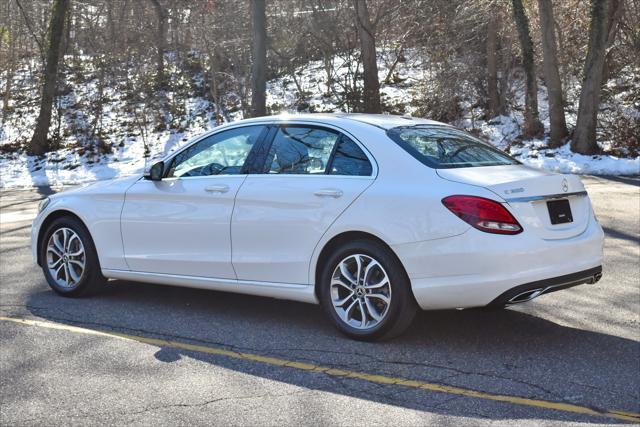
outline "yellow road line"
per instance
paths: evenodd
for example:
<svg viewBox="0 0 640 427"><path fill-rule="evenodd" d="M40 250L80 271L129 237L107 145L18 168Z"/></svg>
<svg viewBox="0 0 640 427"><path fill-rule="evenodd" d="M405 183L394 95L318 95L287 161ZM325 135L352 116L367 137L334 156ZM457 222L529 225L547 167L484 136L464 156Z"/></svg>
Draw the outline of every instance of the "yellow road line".
<svg viewBox="0 0 640 427"><path fill-rule="evenodd" d="M25 325L66 331L75 333L115 338L153 345L173 348L263 363L276 366L282 366L309 371L322 373L333 376L358 379L380 384L396 385L436 392L527 406L593 416L606 417L633 422L640 423L640 414L615 410L599 411L588 407L565 403L526 398L514 396L495 394L452 386L400 378L325 367L308 363L299 362L218 348L132 335L116 332L96 330L57 323L0 316L0 320Z"/></svg>

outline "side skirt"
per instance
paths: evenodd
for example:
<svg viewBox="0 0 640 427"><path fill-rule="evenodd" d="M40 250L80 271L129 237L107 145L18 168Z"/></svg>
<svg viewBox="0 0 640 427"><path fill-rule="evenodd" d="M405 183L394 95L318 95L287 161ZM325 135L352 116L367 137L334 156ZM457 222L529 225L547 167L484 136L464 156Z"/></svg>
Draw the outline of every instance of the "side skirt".
<svg viewBox="0 0 640 427"><path fill-rule="evenodd" d="M219 279L195 276L165 274L120 270L102 269L102 274L107 278L165 285L185 287L244 294L296 301L307 303L318 304L313 285L307 285L250 281L227 279Z"/></svg>

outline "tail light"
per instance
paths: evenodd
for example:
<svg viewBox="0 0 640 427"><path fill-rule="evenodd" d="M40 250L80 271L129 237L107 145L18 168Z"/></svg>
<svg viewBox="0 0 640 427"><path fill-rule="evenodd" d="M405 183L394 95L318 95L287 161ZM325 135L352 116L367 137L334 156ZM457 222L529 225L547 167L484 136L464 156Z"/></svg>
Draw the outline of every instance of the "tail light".
<svg viewBox="0 0 640 427"><path fill-rule="evenodd" d="M489 199L473 196L455 195L444 198L442 202L450 211L469 224L478 230L490 233L514 235L520 233L523 229L510 212L498 202Z"/></svg>

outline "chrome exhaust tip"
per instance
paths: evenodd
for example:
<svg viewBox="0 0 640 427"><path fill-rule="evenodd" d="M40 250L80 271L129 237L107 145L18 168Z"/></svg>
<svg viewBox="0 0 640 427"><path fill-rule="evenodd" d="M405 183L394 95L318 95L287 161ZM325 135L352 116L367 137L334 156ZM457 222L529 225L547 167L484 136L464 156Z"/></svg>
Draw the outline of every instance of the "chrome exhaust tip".
<svg viewBox="0 0 640 427"><path fill-rule="evenodd" d="M587 281L587 284L594 284L598 282L602 277L602 273L596 273L594 276Z"/></svg>
<svg viewBox="0 0 640 427"><path fill-rule="evenodd" d="M526 302L530 301L535 298L541 295L548 288L537 288L539 289L534 289L523 292L515 296L508 300L508 304L514 304Z"/></svg>

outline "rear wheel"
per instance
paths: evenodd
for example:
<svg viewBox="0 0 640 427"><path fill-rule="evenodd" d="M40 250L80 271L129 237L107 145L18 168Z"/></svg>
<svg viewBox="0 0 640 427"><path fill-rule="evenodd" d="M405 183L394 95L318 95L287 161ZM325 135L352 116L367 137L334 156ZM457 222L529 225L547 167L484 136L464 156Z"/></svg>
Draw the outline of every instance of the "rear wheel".
<svg viewBox="0 0 640 427"><path fill-rule="evenodd" d="M45 277L49 285L56 293L66 296L78 296L90 294L98 290L105 281L101 273L96 251L89 233L80 221L71 217L63 217L53 221L46 230L41 243L40 252L40 259Z"/></svg>
<svg viewBox="0 0 640 427"><path fill-rule="evenodd" d="M346 244L332 254L324 265L321 275L320 299L325 312L339 330L354 339L363 340L389 339L400 334L410 325L417 310L417 305L411 292L409 279L396 256L385 246L378 242L367 240L357 240Z"/></svg>

